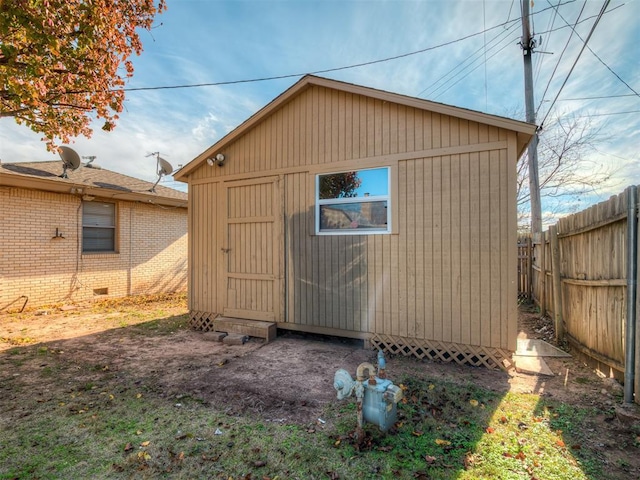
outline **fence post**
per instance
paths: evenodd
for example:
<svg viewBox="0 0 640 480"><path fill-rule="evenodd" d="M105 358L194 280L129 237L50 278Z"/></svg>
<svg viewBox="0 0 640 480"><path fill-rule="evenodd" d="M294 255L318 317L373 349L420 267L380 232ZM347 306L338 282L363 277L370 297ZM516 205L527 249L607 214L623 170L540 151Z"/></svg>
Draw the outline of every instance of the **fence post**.
<svg viewBox="0 0 640 480"><path fill-rule="evenodd" d="M532 301L533 279L533 245L531 237L527 237L527 254L526 252L527 258L527 297L528 301Z"/></svg>
<svg viewBox="0 0 640 480"><path fill-rule="evenodd" d="M640 370L640 355L638 355L638 338L636 310L637 266L637 217L636 209L637 203L636 194L637 190L635 186L630 186L627 190L627 286L626 297L627 303L626 314L625 345L624 399L625 403L633 403L635 386L636 402L640 404L639 383L637 377Z"/></svg>
<svg viewBox="0 0 640 480"><path fill-rule="evenodd" d="M552 278L554 305L554 321L556 340L558 343L564 338L564 328L562 314L562 288L560 270L560 254L557 231L557 225L549 226L550 243L551 245L552 269Z"/></svg>
<svg viewBox="0 0 640 480"><path fill-rule="evenodd" d="M543 318L547 313L546 304L546 232L542 232L540 238L540 242L539 267L540 265L539 288L538 297L540 305L540 314Z"/></svg>

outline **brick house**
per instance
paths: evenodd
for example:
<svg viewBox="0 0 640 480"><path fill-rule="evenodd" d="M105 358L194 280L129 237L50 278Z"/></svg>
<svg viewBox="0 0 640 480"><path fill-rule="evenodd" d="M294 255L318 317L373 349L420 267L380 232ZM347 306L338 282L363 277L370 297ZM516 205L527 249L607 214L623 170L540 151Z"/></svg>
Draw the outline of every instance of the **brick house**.
<svg viewBox="0 0 640 480"><path fill-rule="evenodd" d="M118 297L130 295L185 291L187 278L187 193L160 186L101 168L83 166L76 170L67 172L67 178L61 178L62 166L60 161L42 162L0 164L0 215L3 227L0 231L0 311L19 309L27 302L30 307L63 302L88 300L99 296Z"/></svg>

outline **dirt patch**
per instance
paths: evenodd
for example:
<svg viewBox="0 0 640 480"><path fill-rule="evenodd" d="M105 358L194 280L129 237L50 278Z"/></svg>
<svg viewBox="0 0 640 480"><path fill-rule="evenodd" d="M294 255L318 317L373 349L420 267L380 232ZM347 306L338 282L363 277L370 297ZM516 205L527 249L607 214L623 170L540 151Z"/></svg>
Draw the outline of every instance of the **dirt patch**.
<svg viewBox="0 0 640 480"><path fill-rule="evenodd" d="M147 395L156 395L178 403L187 397L215 406L232 415L246 414L259 415L267 421L303 423L315 422L327 403L336 401L332 385L335 371L342 367L353 373L361 362L375 362L375 352L364 349L360 341L293 333L281 331L274 342L267 344L256 338L240 346L226 346L188 328L184 299L165 298L155 302L110 307L96 312L96 305L87 304L63 311L59 309L0 316L0 413L15 419L26 413L20 409L20 396L26 392L38 398L55 398L58 393L84 385L89 388L105 383L134 385ZM411 358L396 357L388 359L388 378L398 379L415 375L464 383L472 383L500 392L536 393L571 405L594 406L601 413L585 420L581 439L584 445L602 452L602 461L621 474L640 473L640 458L629 455L627 446L640 441L631 425L621 423L616 417L613 407L621 403L622 388L615 380L606 378L572 358L546 358L554 375L547 377L415 360ZM553 332L550 322L523 307L520 313L520 325L524 335L553 342Z"/></svg>

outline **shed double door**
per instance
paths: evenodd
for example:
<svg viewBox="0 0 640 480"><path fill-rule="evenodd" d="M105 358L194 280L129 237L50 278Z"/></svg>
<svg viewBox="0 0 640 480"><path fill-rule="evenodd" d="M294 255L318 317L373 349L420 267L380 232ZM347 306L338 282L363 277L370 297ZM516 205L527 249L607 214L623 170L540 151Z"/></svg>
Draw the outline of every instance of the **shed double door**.
<svg viewBox="0 0 640 480"><path fill-rule="evenodd" d="M221 250L223 267L222 271L225 294L223 314L230 317L269 321L281 321L283 306L283 256L283 233L282 206L279 177L267 177L258 179L225 182L222 192L225 205L222 211L226 213L222 219L224 244Z"/></svg>

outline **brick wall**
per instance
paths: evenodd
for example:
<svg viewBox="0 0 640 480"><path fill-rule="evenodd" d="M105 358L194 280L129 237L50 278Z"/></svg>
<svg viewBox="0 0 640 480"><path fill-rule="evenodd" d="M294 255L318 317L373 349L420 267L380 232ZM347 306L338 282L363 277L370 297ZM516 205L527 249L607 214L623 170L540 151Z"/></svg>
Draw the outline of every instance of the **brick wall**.
<svg viewBox="0 0 640 480"><path fill-rule="evenodd" d="M105 292L110 297L140 294L185 291L187 287L187 208L175 208L125 201L117 202L117 253L82 254L82 202L78 196L0 186L0 310L20 308L26 295L29 299L28 306L33 306L91 299ZM56 228L63 238L55 238Z"/></svg>

